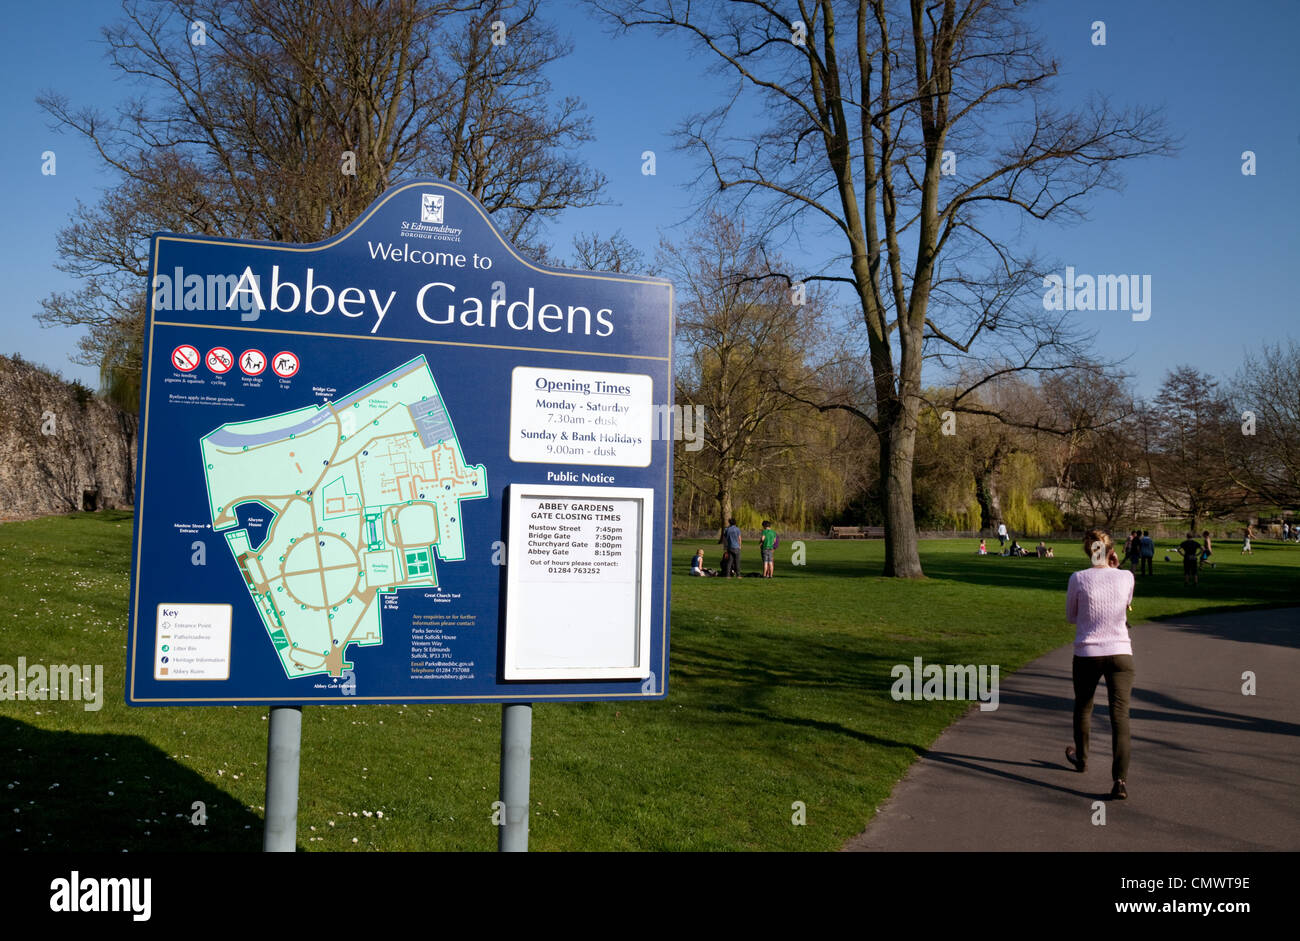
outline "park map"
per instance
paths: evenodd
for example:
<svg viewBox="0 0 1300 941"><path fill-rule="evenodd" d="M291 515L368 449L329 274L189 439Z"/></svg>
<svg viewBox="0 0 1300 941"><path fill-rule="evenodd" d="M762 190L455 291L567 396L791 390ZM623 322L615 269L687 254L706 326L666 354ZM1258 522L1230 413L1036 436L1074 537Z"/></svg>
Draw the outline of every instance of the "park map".
<svg viewBox="0 0 1300 941"><path fill-rule="evenodd" d="M425 357L418 356L343 398L259 419L225 424L201 438L212 530L223 533L288 678L322 675L341 677L354 666L345 660L346 647L383 644L378 596L402 588L439 586L435 558L448 562L465 560L460 501L488 497L486 467L467 463ZM261 506L273 516L257 545L239 516Z"/></svg>

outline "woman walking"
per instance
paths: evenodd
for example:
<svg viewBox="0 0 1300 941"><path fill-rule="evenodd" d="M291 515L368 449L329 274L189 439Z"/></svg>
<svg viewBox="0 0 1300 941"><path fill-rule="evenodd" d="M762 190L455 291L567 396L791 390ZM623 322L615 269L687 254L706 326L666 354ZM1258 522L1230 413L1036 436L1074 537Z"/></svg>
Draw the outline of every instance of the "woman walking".
<svg viewBox="0 0 1300 941"><path fill-rule="evenodd" d="M1090 721L1096 688L1100 678L1105 677L1112 734L1112 799L1127 799L1126 781L1130 757L1129 702L1135 674L1126 613L1131 608L1135 581L1133 573L1109 564L1113 549L1111 537L1103 531L1091 530L1084 535L1083 546L1092 566L1070 575L1067 592L1067 620L1076 626L1072 674L1075 698L1073 713L1074 745L1066 748L1067 759L1078 772L1086 771L1089 749Z"/></svg>

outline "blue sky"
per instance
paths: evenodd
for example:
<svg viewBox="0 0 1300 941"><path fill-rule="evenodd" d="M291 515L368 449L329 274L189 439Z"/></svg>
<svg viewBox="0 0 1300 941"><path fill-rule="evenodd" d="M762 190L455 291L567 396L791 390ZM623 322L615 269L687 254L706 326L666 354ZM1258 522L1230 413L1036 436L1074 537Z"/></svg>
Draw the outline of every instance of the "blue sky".
<svg viewBox="0 0 1300 941"><path fill-rule="evenodd" d="M1082 273L1149 274L1152 280L1152 317L1140 323L1121 312L1078 312L1081 325L1098 329L1097 352L1106 358L1128 357L1140 394L1153 394L1166 370L1185 362L1225 379L1240 366L1244 353L1270 341L1300 338L1293 281L1300 252L1300 123L1295 97L1300 71L1292 45L1300 27L1300 3L1273 0L1237 5L1151 0L1132 2L1049 0L1031 14L1062 65L1056 100L1065 105L1095 91L1110 95L1117 104L1164 104L1170 128L1182 141L1177 157L1132 162L1124 169L1125 189L1091 196L1087 221L1066 227L1047 225L1026 230L1026 244ZM110 183L88 146L72 135L54 133L32 99L43 89L56 89L75 103L109 107L130 92L104 61L98 28L118 17L116 3L49 0L6 11L7 56L0 58L4 125L0 170L11 185L0 229L0 269L5 287L3 352L17 353L95 385L94 370L70 363L78 331L43 328L32 318L41 297L76 285L56 269L55 235L73 213L78 199L92 205ZM725 85L683 37L645 31L618 38L568 0L545 0L544 11L574 41L575 53L551 72L556 92L585 100L597 137L583 156L609 178L608 206L568 212L547 231L546 238L563 255L574 231L623 232L650 255L661 234L681 235L699 198L683 187L697 172L692 156L674 151L670 132L686 113L708 106ZM41 153L57 153L57 175L41 175ZM656 175L642 175L641 153L656 151ZM1243 176L1241 153L1256 153L1257 175ZM1091 23L1105 21L1107 44L1093 46Z"/></svg>

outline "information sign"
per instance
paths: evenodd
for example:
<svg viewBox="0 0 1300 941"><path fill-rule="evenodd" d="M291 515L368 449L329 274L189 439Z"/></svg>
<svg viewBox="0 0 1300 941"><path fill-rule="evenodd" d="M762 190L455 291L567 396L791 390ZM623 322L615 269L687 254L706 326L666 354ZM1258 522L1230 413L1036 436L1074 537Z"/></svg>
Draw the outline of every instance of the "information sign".
<svg viewBox="0 0 1300 941"><path fill-rule="evenodd" d="M514 250L474 199L446 182L420 181L392 188L336 238L309 246L165 234L153 238L150 309L146 326L129 626L127 702L137 705L190 704L584 700L661 697L666 691L671 518L672 286L651 277L563 270L533 263Z"/></svg>

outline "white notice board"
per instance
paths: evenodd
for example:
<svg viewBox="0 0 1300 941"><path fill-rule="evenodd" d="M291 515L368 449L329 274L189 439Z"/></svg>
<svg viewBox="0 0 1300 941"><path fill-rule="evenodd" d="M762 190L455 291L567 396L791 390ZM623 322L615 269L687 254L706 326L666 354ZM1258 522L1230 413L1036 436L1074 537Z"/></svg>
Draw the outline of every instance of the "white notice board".
<svg viewBox="0 0 1300 941"><path fill-rule="evenodd" d="M650 607L652 551L653 489L514 484L508 488L509 528L504 668L503 680L646 679L650 674Z"/></svg>

